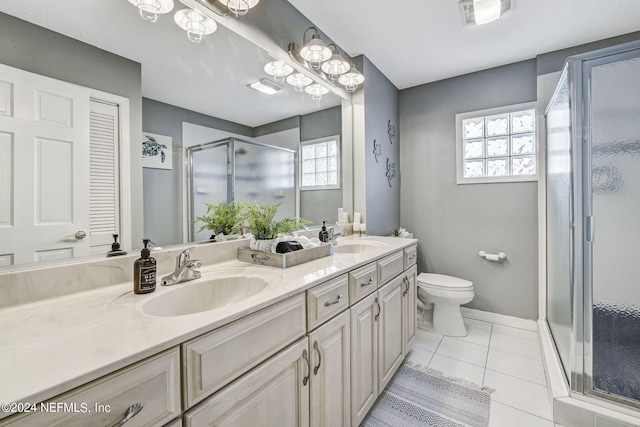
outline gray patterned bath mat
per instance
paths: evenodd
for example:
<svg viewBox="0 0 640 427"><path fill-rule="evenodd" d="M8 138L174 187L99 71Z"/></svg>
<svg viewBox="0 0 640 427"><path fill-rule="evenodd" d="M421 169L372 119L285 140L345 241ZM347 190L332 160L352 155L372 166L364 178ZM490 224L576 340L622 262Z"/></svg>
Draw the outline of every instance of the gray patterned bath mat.
<svg viewBox="0 0 640 427"><path fill-rule="evenodd" d="M418 366L412 366L409 362L405 362L398 370L388 385L380 396L367 416L362 422L361 427L408 427L412 426L461 427L487 427L489 423L490 397L489 388L483 388L458 380L447 378L437 371L427 370Z"/></svg>

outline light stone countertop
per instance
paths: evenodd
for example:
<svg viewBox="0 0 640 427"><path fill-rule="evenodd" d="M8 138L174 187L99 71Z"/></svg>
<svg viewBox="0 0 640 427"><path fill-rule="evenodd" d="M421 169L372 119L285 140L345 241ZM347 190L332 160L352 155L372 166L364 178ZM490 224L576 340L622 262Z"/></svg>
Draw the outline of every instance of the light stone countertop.
<svg viewBox="0 0 640 427"><path fill-rule="evenodd" d="M338 245L349 240L374 240L388 244L363 253L339 253L285 269L261 266L233 260L204 266L199 281L211 279L230 271L247 270L251 275L264 270L272 281L264 290L240 302L206 312L172 317L151 317L141 313L142 304L157 296L197 282L193 281L166 287L158 285L155 292L142 295L132 294L132 283L125 283L0 310L0 402L27 402L36 403L46 400L212 330L292 296L334 277L418 242L414 239L368 236L363 238L347 237L338 239ZM0 418L11 415L0 411Z"/></svg>

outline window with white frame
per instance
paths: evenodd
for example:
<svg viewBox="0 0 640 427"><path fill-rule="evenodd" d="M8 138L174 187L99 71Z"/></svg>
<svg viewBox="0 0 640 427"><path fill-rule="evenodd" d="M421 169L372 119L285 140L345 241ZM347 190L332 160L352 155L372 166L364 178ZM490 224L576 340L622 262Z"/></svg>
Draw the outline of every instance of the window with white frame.
<svg viewBox="0 0 640 427"><path fill-rule="evenodd" d="M535 102L486 110L457 114L456 118L457 184L498 182L537 181L537 147Z"/></svg>
<svg viewBox="0 0 640 427"><path fill-rule="evenodd" d="M308 141L301 142L301 190L334 189L340 189L340 140L338 136L334 136Z"/></svg>

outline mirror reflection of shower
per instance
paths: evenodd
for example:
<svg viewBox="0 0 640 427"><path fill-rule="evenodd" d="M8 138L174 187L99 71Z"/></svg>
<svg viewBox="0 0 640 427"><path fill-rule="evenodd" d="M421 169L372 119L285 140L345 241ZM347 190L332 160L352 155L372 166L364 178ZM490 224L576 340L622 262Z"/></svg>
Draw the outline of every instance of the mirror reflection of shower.
<svg viewBox="0 0 640 427"><path fill-rule="evenodd" d="M201 224L194 223L196 217L206 214L206 203L213 204L234 202L282 203L277 217L296 216L299 209L296 194L296 155L295 151L260 143L234 138L225 139L187 147L187 185L189 232L189 241L209 240L211 232L207 230L198 232Z"/></svg>

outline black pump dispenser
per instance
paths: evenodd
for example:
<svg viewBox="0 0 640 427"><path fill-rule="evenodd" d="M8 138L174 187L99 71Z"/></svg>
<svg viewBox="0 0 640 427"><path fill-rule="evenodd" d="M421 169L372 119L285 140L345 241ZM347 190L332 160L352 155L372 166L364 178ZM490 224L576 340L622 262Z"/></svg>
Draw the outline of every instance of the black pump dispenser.
<svg viewBox="0 0 640 427"><path fill-rule="evenodd" d="M114 242L111 246L111 251L107 252L107 256L111 256L126 255L125 251L121 250L120 244L118 241L118 234L113 234Z"/></svg>
<svg viewBox="0 0 640 427"><path fill-rule="evenodd" d="M326 221L323 221L323 223L321 231L319 233L319 240L324 243L328 242L329 240L329 234L326 228Z"/></svg>
<svg viewBox="0 0 640 427"><path fill-rule="evenodd" d="M134 262L134 293L139 294L149 293L155 291L156 285L156 260L150 256L150 250L148 246L150 239L143 239L144 247L141 251L141 257Z"/></svg>

